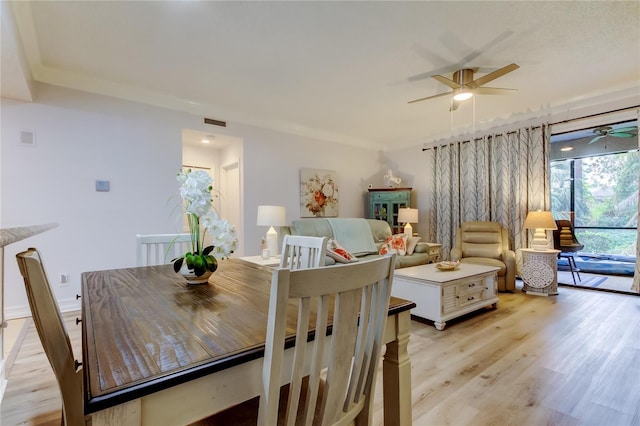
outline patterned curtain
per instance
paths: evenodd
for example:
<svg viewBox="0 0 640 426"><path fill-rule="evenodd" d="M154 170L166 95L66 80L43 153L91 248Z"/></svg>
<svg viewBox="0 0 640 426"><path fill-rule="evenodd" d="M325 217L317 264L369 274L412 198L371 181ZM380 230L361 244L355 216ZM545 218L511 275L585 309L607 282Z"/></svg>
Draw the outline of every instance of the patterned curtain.
<svg viewBox="0 0 640 426"><path fill-rule="evenodd" d="M443 258L447 259L455 236L455 231L460 225L460 202L461 196L459 175L460 141L451 144L434 148L431 157L431 169L433 173L431 181L433 185L432 192L432 201L433 211L430 218L430 230L431 240L442 243L441 250Z"/></svg>
<svg viewBox="0 0 640 426"><path fill-rule="evenodd" d="M433 148L432 161L432 204L434 211L431 217L430 227L431 235L442 244L443 257L447 258L454 241L456 229L464 221L494 221L500 223L509 231L511 248L515 250L528 246L528 234L522 227L528 212L532 210L550 210L549 163L550 136L547 124L541 126L524 128L509 132L492 134L468 141L461 141Z"/></svg>

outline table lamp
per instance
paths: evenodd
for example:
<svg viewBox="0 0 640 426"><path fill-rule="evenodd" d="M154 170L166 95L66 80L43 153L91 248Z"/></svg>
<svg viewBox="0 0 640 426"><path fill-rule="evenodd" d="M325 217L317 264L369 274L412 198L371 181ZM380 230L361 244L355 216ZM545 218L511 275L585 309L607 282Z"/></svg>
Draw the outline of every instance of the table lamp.
<svg viewBox="0 0 640 426"><path fill-rule="evenodd" d="M418 223L418 209L410 208L400 208L398 212L398 222L405 223L404 229L404 233L412 237L413 233L411 223Z"/></svg>
<svg viewBox="0 0 640 426"><path fill-rule="evenodd" d="M270 227L266 234L266 245L270 256L278 256L278 236L274 226L278 227L286 225L285 212L285 207L281 206L261 205L258 206L257 221L257 226L268 226Z"/></svg>
<svg viewBox="0 0 640 426"><path fill-rule="evenodd" d="M550 211L543 211L540 210L529 212L524 223L524 227L528 229L534 229L534 236L530 246L535 250L544 250L548 248L548 245L546 235L546 230L553 230L557 229L556 223Z"/></svg>

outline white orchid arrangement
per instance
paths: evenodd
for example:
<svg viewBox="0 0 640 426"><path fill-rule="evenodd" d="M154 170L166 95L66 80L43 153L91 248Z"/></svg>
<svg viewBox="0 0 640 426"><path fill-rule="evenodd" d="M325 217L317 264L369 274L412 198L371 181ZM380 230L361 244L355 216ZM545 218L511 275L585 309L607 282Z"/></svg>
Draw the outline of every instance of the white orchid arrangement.
<svg viewBox="0 0 640 426"><path fill-rule="evenodd" d="M189 231L191 238L191 250L182 257L173 260L174 270L179 272L185 260L188 269L193 270L196 276L201 276L207 271L214 272L217 268L217 261L228 257L236 250L238 242L235 227L219 217L212 203L213 180L204 170L180 170L177 176L177 180L180 185L180 194L184 202L184 212L187 216ZM213 240L211 245L204 247L205 238L208 231Z"/></svg>

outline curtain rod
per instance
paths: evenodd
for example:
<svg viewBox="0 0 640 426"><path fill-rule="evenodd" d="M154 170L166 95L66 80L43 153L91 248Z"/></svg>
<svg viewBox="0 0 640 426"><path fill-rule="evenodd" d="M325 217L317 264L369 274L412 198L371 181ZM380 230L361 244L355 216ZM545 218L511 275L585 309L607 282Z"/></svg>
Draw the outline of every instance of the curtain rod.
<svg viewBox="0 0 640 426"><path fill-rule="evenodd" d="M472 141L473 140L482 139L487 136L491 137L496 133L498 133L497 131L493 134L488 134L490 133L485 134L485 136L478 137L464 138L466 140L462 140L461 143L467 143ZM439 146L443 146L450 145L458 141L452 141L454 142L450 142L424 148L421 148L423 152ZM499 132L501 134L505 134L507 135L517 133L518 130L513 130L505 132ZM541 127L545 124L539 124L541 125L536 125L528 126L531 128L536 128Z"/></svg>
<svg viewBox="0 0 640 426"><path fill-rule="evenodd" d="M550 126L569 123L571 122L585 119L614 113L631 110L635 109L640 108L640 103L632 106L618 109L610 111L593 114L588 115L560 121L547 124ZM434 148L432 145L431 147L421 148L423 152ZM516 132L514 130L510 132L505 132L508 134ZM463 142L463 143L468 142L474 138L470 138L472 139Z"/></svg>
<svg viewBox="0 0 640 426"><path fill-rule="evenodd" d="M555 122L549 124L552 125L563 124L585 119L599 116L606 115L618 112L632 110L640 107L640 104L636 104L636 105L605 112L598 113L580 117L578 117L566 120Z"/></svg>

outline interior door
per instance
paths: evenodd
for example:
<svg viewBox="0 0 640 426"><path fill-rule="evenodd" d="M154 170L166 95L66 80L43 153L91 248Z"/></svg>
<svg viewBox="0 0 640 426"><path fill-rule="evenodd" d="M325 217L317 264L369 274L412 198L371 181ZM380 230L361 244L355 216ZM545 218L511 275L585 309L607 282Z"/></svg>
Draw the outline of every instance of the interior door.
<svg viewBox="0 0 640 426"><path fill-rule="evenodd" d="M240 173L239 160L238 161L222 166L220 176L221 183L220 190L221 194L220 207L220 212L221 216L231 223L235 225L239 243L238 250L234 253L233 257L237 257L242 255L245 249L242 247L243 235L240 214Z"/></svg>

